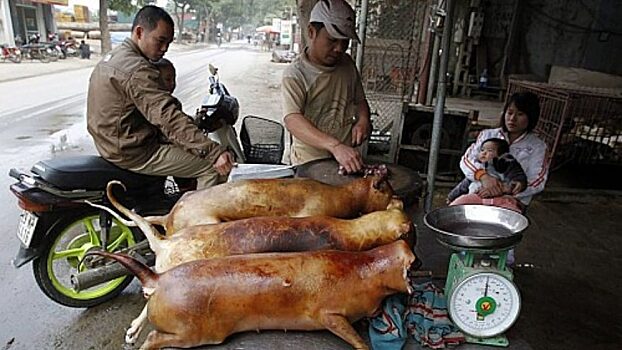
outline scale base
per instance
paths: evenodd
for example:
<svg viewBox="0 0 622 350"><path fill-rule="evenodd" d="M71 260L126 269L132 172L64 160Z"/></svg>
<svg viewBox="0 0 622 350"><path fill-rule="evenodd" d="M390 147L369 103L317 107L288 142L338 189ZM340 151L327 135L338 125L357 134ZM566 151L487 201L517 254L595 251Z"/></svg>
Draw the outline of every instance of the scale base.
<svg viewBox="0 0 622 350"><path fill-rule="evenodd" d="M513 272L506 266L507 250L488 251L484 253L482 251L467 251L463 253L453 253L451 256L445 288L448 298L448 307L449 305L449 299L453 288L460 284L460 282L469 277L479 273L495 273L505 278L511 282L513 278ZM465 340L467 343L490 346L501 347L508 347L509 343L508 338L504 335L502 330L502 332L494 336L483 338L471 336L465 333ZM450 306L448 309L450 317L453 317Z"/></svg>
<svg viewBox="0 0 622 350"><path fill-rule="evenodd" d="M487 338L478 338L470 336L465 334L465 341L468 343L483 345L489 346L504 347L509 347L509 342L507 337L503 335L498 335L493 337Z"/></svg>

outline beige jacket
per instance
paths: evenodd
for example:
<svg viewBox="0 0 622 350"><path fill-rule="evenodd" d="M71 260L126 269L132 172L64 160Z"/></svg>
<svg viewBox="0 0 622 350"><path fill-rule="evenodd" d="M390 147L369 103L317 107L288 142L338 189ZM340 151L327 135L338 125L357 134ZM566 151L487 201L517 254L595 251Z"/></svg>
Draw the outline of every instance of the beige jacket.
<svg viewBox="0 0 622 350"><path fill-rule="evenodd" d="M159 137L160 132L171 142L191 153L214 162L225 149L211 140L182 112L181 107L170 93L160 88L159 79L159 71L140 52L136 44L127 38L123 43L106 55L95 67L90 78L87 105L87 128L94 140L97 149L103 158L123 168L139 166L145 163L160 146Z"/></svg>

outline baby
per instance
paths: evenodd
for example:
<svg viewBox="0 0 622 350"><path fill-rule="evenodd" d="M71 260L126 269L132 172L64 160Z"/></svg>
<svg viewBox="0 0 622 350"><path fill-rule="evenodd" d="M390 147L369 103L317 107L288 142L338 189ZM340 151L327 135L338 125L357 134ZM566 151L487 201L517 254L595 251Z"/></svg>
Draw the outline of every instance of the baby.
<svg viewBox="0 0 622 350"><path fill-rule="evenodd" d="M176 71L171 61L165 58L162 58L158 61L154 63L158 69L160 74L159 78L161 88L171 93L172 94L176 87ZM177 185L179 190L182 191L192 190L196 189L196 180L187 178L174 177L174 180ZM160 133L160 143L165 144L169 144L171 143L164 135ZM181 107L181 102L175 97L175 103Z"/></svg>
<svg viewBox="0 0 622 350"><path fill-rule="evenodd" d="M509 144L504 140L497 138L491 138L483 141L478 158L478 162L484 165L487 174L500 180L503 184L504 194L515 194L524 190L527 186L527 177L519 162L509 153ZM450 192L447 198L447 203L450 203L462 195L477 193L481 187L481 181L471 181L465 178L455 187Z"/></svg>
<svg viewBox="0 0 622 350"><path fill-rule="evenodd" d="M160 83L163 88L171 93L175 90L176 86L176 71L171 61L165 58L161 58L160 60L155 63L155 64L158 69L160 73Z"/></svg>

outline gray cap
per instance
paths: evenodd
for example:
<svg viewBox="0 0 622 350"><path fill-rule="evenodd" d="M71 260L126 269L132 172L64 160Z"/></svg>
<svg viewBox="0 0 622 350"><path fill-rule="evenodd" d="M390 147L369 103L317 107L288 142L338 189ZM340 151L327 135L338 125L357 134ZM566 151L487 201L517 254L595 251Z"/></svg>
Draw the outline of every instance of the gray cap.
<svg viewBox="0 0 622 350"><path fill-rule="evenodd" d="M310 14L310 22L318 22L323 23L329 35L336 39L353 39L360 42L355 29L355 13L348 3L343 0L320 0L314 6Z"/></svg>

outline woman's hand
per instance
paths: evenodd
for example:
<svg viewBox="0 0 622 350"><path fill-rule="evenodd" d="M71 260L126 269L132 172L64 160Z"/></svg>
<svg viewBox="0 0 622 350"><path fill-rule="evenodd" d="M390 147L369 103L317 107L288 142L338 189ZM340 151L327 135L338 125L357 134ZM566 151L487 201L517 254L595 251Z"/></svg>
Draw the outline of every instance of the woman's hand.
<svg viewBox="0 0 622 350"><path fill-rule="evenodd" d="M480 182L483 184L477 193L480 197L485 198L490 198L497 197L503 194L504 189L503 188L503 184L497 179L489 175L485 174L480 178Z"/></svg>

